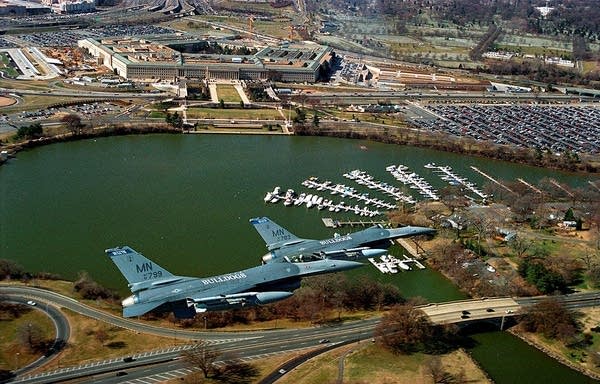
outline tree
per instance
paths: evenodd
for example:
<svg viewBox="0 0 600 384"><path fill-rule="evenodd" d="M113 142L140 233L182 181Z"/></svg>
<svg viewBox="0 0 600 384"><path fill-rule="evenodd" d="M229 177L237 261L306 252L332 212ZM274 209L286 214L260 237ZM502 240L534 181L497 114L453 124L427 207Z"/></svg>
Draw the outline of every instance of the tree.
<svg viewBox="0 0 600 384"><path fill-rule="evenodd" d="M579 327L574 312L568 310L563 303L553 298L549 298L527 308L519 320L519 325L526 331L531 332L542 333L546 338L558 339L566 343L572 340L576 333Z"/></svg>
<svg viewBox="0 0 600 384"><path fill-rule="evenodd" d="M306 120L306 114L304 110L300 108L297 108L295 109L296 115L293 119L294 122L297 123L304 123Z"/></svg>
<svg viewBox="0 0 600 384"><path fill-rule="evenodd" d="M315 110L313 117L313 125L314 127L318 127L320 122L320 119L318 115Z"/></svg>
<svg viewBox="0 0 600 384"><path fill-rule="evenodd" d="M219 107L223 109L225 107L225 103L223 99L221 98L219 101Z"/></svg>
<svg viewBox="0 0 600 384"><path fill-rule="evenodd" d="M517 257L522 258L526 253L533 245L533 240L520 236L516 235L508 242L508 246L514 251Z"/></svg>
<svg viewBox="0 0 600 384"><path fill-rule="evenodd" d="M375 334L384 346L397 353L406 354L422 350L432 332L432 325L424 312L410 305L397 305L388 313L384 315L380 323L375 330Z"/></svg>
<svg viewBox="0 0 600 384"><path fill-rule="evenodd" d="M103 345L108 339L108 335L106 331L104 329L100 329L95 332L95 337L98 342Z"/></svg>
<svg viewBox="0 0 600 384"><path fill-rule="evenodd" d="M28 126L26 126L18 128L17 133L15 137L18 139L24 138L29 139L41 136L43 132L43 129L40 123L35 123Z"/></svg>
<svg viewBox="0 0 600 384"><path fill-rule="evenodd" d="M78 135L80 134L83 127L83 125L81 121L81 119L78 114L73 113L71 113L66 115L61 118L61 122L65 124L66 128L74 135Z"/></svg>
<svg viewBox="0 0 600 384"><path fill-rule="evenodd" d="M179 115L177 111L176 110L174 114L167 113L167 115L165 119L166 122L172 126L172 127L181 129L183 126L183 120L182 116Z"/></svg>
<svg viewBox="0 0 600 384"><path fill-rule="evenodd" d="M183 359L191 365L200 369L203 373L205 378L208 378L212 374L216 372L214 363L221 354L218 349L209 345L207 341L203 340L199 340L192 348L183 352Z"/></svg>
<svg viewBox="0 0 600 384"><path fill-rule="evenodd" d="M38 324L34 323L24 323L19 325L17 329L17 337L20 343L31 351L38 351L44 346L46 342L43 332L41 328Z"/></svg>

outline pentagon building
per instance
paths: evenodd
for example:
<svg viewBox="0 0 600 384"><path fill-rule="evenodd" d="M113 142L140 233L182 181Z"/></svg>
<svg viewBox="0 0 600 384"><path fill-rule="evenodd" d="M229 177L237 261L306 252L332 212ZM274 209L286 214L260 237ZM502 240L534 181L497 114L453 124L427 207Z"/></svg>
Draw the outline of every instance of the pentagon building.
<svg viewBox="0 0 600 384"><path fill-rule="evenodd" d="M177 78L204 79L255 80L267 79L286 82L305 82L312 83L319 80L322 72L328 70L335 55L330 47L313 44L294 44L287 46L264 48L252 55L198 54L182 53L166 45L142 39L110 39L99 41L89 38L78 41L78 46L87 50L90 54L98 59L98 63L110 68L116 74L127 79L144 81L166 79L171 80Z"/></svg>

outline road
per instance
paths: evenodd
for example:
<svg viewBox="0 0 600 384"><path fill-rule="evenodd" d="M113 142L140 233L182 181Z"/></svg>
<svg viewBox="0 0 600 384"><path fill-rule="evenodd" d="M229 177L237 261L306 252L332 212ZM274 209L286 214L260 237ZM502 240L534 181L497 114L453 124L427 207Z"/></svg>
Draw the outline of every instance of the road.
<svg viewBox="0 0 600 384"><path fill-rule="evenodd" d="M27 303L29 300L23 296L7 294L2 296L6 301L21 304L43 312L53 321L55 328L55 339L48 353L24 367L19 368L15 373L17 375L21 375L33 370L45 364L54 358L66 344L70 337L70 329L68 321L64 315L56 308L45 303L38 303L34 306L31 306Z"/></svg>
<svg viewBox="0 0 600 384"><path fill-rule="evenodd" d="M381 318L374 318L335 325L300 329L273 330L250 332L203 332L188 330L162 328L123 318L90 307L71 298L35 287L1 285L0 290L1 295L21 296L25 300L47 301L59 307L66 308L83 315L137 332L153 334L165 337L193 340L205 340L220 350L228 358L253 359L276 355L295 350L307 350L320 346L319 340L328 339L334 344L370 339ZM42 376L28 377L21 376L19 381L29 383L42 383L59 382L84 377L93 377L94 382L122 382L124 378L114 376L114 372L121 371L127 372L127 379L132 380L136 378L158 376L154 380L163 381L167 377L181 377L190 372L185 363L178 359L182 349L190 346L183 346L153 353L142 353L134 355L135 361L125 362L121 359L114 359L48 373ZM433 304L422 307L427 312L428 307L432 314L432 320L436 322L454 323L465 321L461 317L463 309L473 314L469 321L491 317L506 316L506 310L511 310L510 316L519 309L537 303L547 297L533 297L531 298L498 298L465 300L457 302ZM600 305L600 291L591 293L573 294L556 297L565 302L567 307L573 309ZM486 308L493 308L495 312L487 312Z"/></svg>

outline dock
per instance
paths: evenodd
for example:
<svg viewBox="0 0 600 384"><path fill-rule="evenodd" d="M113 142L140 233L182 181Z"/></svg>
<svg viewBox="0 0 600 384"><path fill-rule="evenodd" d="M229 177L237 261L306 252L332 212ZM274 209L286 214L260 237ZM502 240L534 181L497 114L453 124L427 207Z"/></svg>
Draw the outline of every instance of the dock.
<svg viewBox="0 0 600 384"><path fill-rule="evenodd" d="M557 187L559 189L566 193L568 196L573 197L574 197L574 194L561 185L554 179L549 179L550 183Z"/></svg>
<svg viewBox="0 0 600 384"><path fill-rule="evenodd" d="M476 167L474 166L470 166L471 169L488 179L496 184L500 186L506 190L511 193L514 193L511 189L506 186L490 176L484 172L480 170Z"/></svg>
<svg viewBox="0 0 600 384"><path fill-rule="evenodd" d="M337 220L330 218L322 218L322 221L326 227L331 228L336 228L344 226L349 226L353 227L356 226L372 226L380 224L381 225L386 225L390 222L383 220L378 221L374 220L358 220L350 221Z"/></svg>
<svg viewBox="0 0 600 384"><path fill-rule="evenodd" d="M439 166L432 163L428 164L423 167L430 169L434 172L442 174L440 177L443 180L449 183L450 185L461 186L475 194L484 200L489 197L475 185L466 178L460 176L454 172L450 166Z"/></svg>
<svg viewBox="0 0 600 384"><path fill-rule="evenodd" d="M376 180L370 175L367 172L357 169L343 174L343 176L354 181L359 184L364 185L368 188L376 190L383 193L391 196L397 201L401 201L404 203L415 204L416 202L412 197L412 196L404 194L399 188L389 185L382 181Z"/></svg>
<svg viewBox="0 0 600 384"><path fill-rule="evenodd" d="M385 168L394 178L402 183L412 189L418 190L418 193L425 197L436 201L439 200L439 196L437 195L437 191L423 178L414 172L410 172L409 168L404 165L391 165Z"/></svg>
<svg viewBox="0 0 600 384"><path fill-rule="evenodd" d="M588 180L588 183L592 186L599 191L600 191L600 189L595 183L590 180Z"/></svg>
<svg viewBox="0 0 600 384"><path fill-rule="evenodd" d="M542 191L532 185L526 181L521 178L517 178L517 180L525 185L534 191L540 194L542 194Z"/></svg>

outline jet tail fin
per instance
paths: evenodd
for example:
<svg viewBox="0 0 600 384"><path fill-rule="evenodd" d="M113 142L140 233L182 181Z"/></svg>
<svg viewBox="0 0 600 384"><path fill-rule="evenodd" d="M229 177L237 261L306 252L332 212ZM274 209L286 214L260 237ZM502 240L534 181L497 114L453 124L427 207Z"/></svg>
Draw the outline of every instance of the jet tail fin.
<svg viewBox="0 0 600 384"><path fill-rule="evenodd" d="M165 269L145 257L128 246L110 248L105 251L127 280L131 288L141 282L146 282L151 283L157 280L161 280L175 276Z"/></svg>
<svg viewBox="0 0 600 384"><path fill-rule="evenodd" d="M305 240L298 237L276 223L272 221L267 217L256 218L250 219L250 222L255 228L265 242L269 250L276 249L287 243L296 243Z"/></svg>

